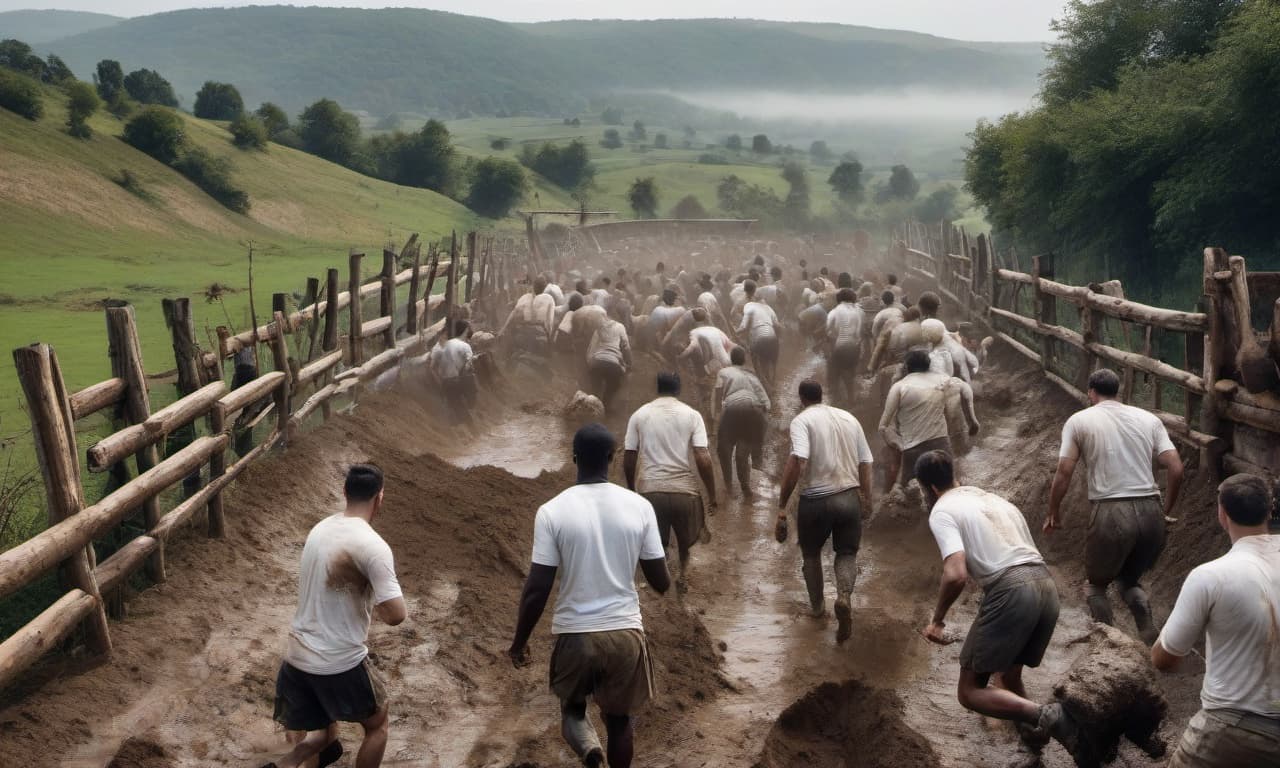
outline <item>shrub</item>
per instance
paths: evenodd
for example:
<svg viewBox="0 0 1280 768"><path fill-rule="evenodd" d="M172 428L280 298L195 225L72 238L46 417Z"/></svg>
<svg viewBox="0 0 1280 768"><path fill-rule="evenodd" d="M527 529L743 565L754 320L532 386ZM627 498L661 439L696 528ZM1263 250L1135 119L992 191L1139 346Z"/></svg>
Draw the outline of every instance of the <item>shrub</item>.
<svg viewBox="0 0 1280 768"><path fill-rule="evenodd" d="M35 82L23 76L4 70L0 70L0 107L33 121L38 120L43 114L43 103L39 87Z"/></svg>
<svg viewBox="0 0 1280 768"><path fill-rule="evenodd" d="M68 98L68 129L70 134L78 138L87 139L92 135L92 130L85 121L97 111L100 105L100 101L94 87L88 83L74 80L67 88Z"/></svg>
<svg viewBox="0 0 1280 768"><path fill-rule="evenodd" d="M132 99L143 104L157 104L170 107L177 107L179 103L171 84L157 72L147 69L138 69L125 76L122 82L124 89Z"/></svg>
<svg viewBox="0 0 1280 768"><path fill-rule="evenodd" d="M470 190L466 202L467 206L479 214L492 218L505 217L523 196L527 188L527 179L521 166L513 160L495 157L486 157L474 166Z"/></svg>
<svg viewBox="0 0 1280 768"><path fill-rule="evenodd" d="M504 151L510 146L511 140L507 138L495 138L490 143L490 148L495 151Z"/></svg>
<svg viewBox="0 0 1280 768"><path fill-rule="evenodd" d="M123 137L126 142L135 148L166 164L173 164L185 143L185 131L182 119L172 111L163 107L153 105L147 107L125 125Z"/></svg>
<svg viewBox="0 0 1280 768"><path fill-rule="evenodd" d="M94 80L98 93L102 100L110 104L114 102L118 96L124 94L124 73L119 62L114 60L104 59L97 63Z"/></svg>
<svg viewBox="0 0 1280 768"><path fill-rule="evenodd" d="M283 109L271 102L263 102L254 114L264 126L270 139L274 141L282 134L290 129L289 119Z"/></svg>
<svg viewBox="0 0 1280 768"><path fill-rule="evenodd" d="M269 140L268 130L263 122L256 117L245 114L241 114L233 120L229 127L235 146L247 150L252 149L265 150Z"/></svg>
<svg viewBox="0 0 1280 768"><path fill-rule="evenodd" d="M725 157L721 155L712 153L705 153L698 156L697 162L700 164L715 165L725 165L729 164L729 160Z"/></svg>
<svg viewBox="0 0 1280 768"><path fill-rule="evenodd" d="M654 136L654 148L659 149L667 149L669 145L667 134L660 132Z"/></svg>
<svg viewBox="0 0 1280 768"><path fill-rule="evenodd" d="M206 81L197 94L193 111L196 117L215 120L232 120L244 112L243 100L235 86L230 84L211 81Z"/></svg>
<svg viewBox="0 0 1280 768"><path fill-rule="evenodd" d="M298 130L305 151L340 164L348 163L356 151L360 136L359 122L355 116L343 110L337 102L329 99L321 99L308 107L299 115Z"/></svg>
<svg viewBox="0 0 1280 768"><path fill-rule="evenodd" d="M601 146L607 149L615 149L623 147L623 141L618 130L611 128L604 131L603 138L601 142Z"/></svg>
<svg viewBox="0 0 1280 768"><path fill-rule="evenodd" d="M202 148L195 148L185 154L172 165L175 169L224 206L237 213L246 214L251 207L248 194L234 186L231 179L232 164L225 158L216 157Z"/></svg>
<svg viewBox="0 0 1280 768"><path fill-rule="evenodd" d="M627 198L630 206L638 218L655 218L658 206L658 190L655 178L651 177L637 178L630 187L627 194Z"/></svg>
<svg viewBox="0 0 1280 768"><path fill-rule="evenodd" d="M672 209L670 214L672 218L681 219L704 219L709 217L708 212L695 195L690 194L680 199Z"/></svg>

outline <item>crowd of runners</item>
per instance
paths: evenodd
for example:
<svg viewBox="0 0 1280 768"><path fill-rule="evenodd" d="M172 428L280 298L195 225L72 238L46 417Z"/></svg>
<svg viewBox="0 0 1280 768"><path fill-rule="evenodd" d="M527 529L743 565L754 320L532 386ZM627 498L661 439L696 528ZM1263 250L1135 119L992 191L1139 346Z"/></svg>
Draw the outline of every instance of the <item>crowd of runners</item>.
<svg viewBox="0 0 1280 768"><path fill-rule="evenodd" d="M563 738L586 766L628 767L633 761L633 713L655 694L637 587L637 569L652 592L690 591L691 549L711 543L711 525L723 496L765 493L777 504L776 540L799 542L799 567L814 618L828 617L822 551L833 549L835 643L844 644L857 630L852 604L863 523L888 493L921 504L942 560L938 600L922 636L936 644L952 643L946 615L970 581L982 589L982 602L960 652L957 700L974 712L1015 722L1025 744L1036 751L1055 738L1080 761L1095 759L1090 736L1060 704L1029 700L1022 671L1040 665L1058 623L1059 591L1021 509L991 491L965 484L959 458L980 429L973 392L989 346L966 324L947 328L935 293L909 296L895 275L869 269L853 274L853 256L794 258L736 250L688 256L688 265L634 270L635 254L619 254L611 267L535 274L480 356L472 349L470 325L460 320L427 357L428 368L455 413L468 414L475 403L477 360L492 356L501 368L546 377L559 370L601 401L608 420L627 424L620 437L599 423L585 426L572 439L578 482L537 510L530 570L521 595L509 657L517 667L530 663L528 644L557 582L549 679L561 706ZM1170 670L1204 640L1206 661L1201 705L1172 755L1170 766L1280 766L1280 537L1268 533L1276 499L1261 477L1234 475L1219 486L1216 518L1231 538L1230 552L1191 571L1163 627L1157 627L1142 581L1161 553L1182 480L1182 462L1159 418L1117 400L1121 381L1114 371L1100 368L1088 380L1090 405L1064 422L1056 476L1044 504L1043 537L1063 526L1062 503L1076 468L1083 464L1091 509L1083 557L1089 611L1097 622L1115 623L1107 590L1114 581L1157 670ZM407 617L389 549L371 526L384 492L377 467L352 466L345 482L347 507L314 527L303 548L298 605L277 686L276 719L296 737L294 749L274 766L327 765L342 755L335 722L359 722L366 732L354 765L378 766L388 733L384 686L364 658L370 617L395 625ZM788 344L823 356L826 374L785 390L777 375L780 350ZM657 376L636 384L654 393L644 404L626 402L624 384L643 357ZM789 445L768 468L764 449L772 415L788 423ZM596 702L606 731L603 743L588 716L588 700ZM858 415L877 420L878 456ZM608 479L620 449L625 487Z"/></svg>

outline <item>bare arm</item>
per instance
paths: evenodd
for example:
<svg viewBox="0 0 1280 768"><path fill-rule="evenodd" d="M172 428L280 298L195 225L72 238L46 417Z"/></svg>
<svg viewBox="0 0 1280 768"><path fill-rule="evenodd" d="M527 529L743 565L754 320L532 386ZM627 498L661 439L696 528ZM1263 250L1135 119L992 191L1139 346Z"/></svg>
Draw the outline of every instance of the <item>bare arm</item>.
<svg viewBox="0 0 1280 768"><path fill-rule="evenodd" d="M1167 450L1158 455L1157 460L1166 471L1166 487L1164 510L1166 516L1170 515L1178 499L1183 477L1183 465L1177 450Z"/></svg>
<svg viewBox="0 0 1280 768"><path fill-rule="evenodd" d="M1062 524L1059 518L1061 503L1067 492L1077 461L1073 458L1061 457L1059 461L1050 491L1049 510L1042 527L1046 534L1053 532Z"/></svg>
<svg viewBox="0 0 1280 768"><path fill-rule="evenodd" d="M380 621L390 626L396 626L404 622L407 617L407 606L403 597L396 597L378 604L374 608L374 616Z"/></svg>
<svg viewBox="0 0 1280 768"><path fill-rule="evenodd" d="M1160 640L1156 640L1151 649L1151 660L1155 669L1162 672L1166 672L1173 671L1178 665L1182 658L1171 653L1165 648Z"/></svg>
<svg viewBox="0 0 1280 768"><path fill-rule="evenodd" d="M659 558L651 560L640 560L640 567L647 583L659 594L665 594L670 586L670 577L665 558Z"/></svg>
<svg viewBox="0 0 1280 768"><path fill-rule="evenodd" d="M861 499L862 508L861 513L864 520L871 514L872 508L873 462L861 462L858 467L859 477L859 492Z"/></svg>
<svg viewBox="0 0 1280 768"><path fill-rule="evenodd" d="M638 452L634 450L627 450L624 454L624 459L623 463L625 480L628 489L634 491L636 487L636 478L638 458Z"/></svg>
<svg viewBox="0 0 1280 768"><path fill-rule="evenodd" d="M969 427L969 432L970 436L978 435L980 424L977 418L974 403L974 399L972 387L962 378L956 378L954 383L959 387L963 414Z"/></svg>
<svg viewBox="0 0 1280 768"><path fill-rule="evenodd" d="M925 638L933 642L943 644L947 643L943 631L945 627L945 618L950 608L963 591L968 578L965 553L961 551L948 556L944 561L938 597L931 623L924 632Z"/></svg>
<svg viewBox="0 0 1280 768"><path fill-rule="evenodd" d="M528 639L544 611L554 583L557 571L556 567L532 563L523 589L520 601L514 638L508 654L517 667L528 663L527 650Z"/></svg>
<svg viewBox="0 0 1280 768"><path fill-rule="evenodd" d="M499 337L503 336L514 319L518 310L513 308L500 329L497 334Z"/></svg>
<svg viewBox="0 0 1280 768"><path fill-rule="evenodd" d="M715 478L712 459L708 447L693 448L695 463L702 481L707 490L709 503L712 513L718 507Z"/></svg>
<svg viewBox="0 0 1280 768"><path fill-rule="evenodd" d="M885 405L879 425L879 432L885 443L896 450L901 450L902 437L897 428L897 418L901 397L901 387L895 384L890 390L887 396Z"/></svg>
<svg viewBox="0 0 1280 768"><path fill-rule="evenodd" d="M807 459L802 459L792 453L788 458L784 467L779 498L779 517L785 517L787 504L807 465Z"/></svg>

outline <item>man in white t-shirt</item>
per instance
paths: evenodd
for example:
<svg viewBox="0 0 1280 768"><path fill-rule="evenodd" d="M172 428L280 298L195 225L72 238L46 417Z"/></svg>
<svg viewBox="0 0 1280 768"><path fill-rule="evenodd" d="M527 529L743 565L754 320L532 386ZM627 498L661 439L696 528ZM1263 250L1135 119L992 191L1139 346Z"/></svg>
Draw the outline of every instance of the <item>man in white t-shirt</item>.
<svg viewBox="0 0 1280 768"><path fill-rule="evenodd" d="M1100 368L1089 376L1088 395L1093 406L1073 414L1064 425L1058 465L1050 492L1049 509L1042 528L1048 534L1060 526L1060 508L1078 461L1084 460L1088 473L1088 495L1092 508L1085 541L1085 564L1087 601L1094 620L1114 625L1114 619L1106 588L1118 579L1123 598L1132 613L1140 636L1149 645L1157 638L1147 595L1140 584L1141 576L1155 564L1165 544L1165 517L1172 511L1180 490L1183 466L1162 422L1151 412L1116 401L1121 381L1114 371ZM1167 493L1163 505L1152 467L1153 459L1166 469Z"/></svg>
<svg viewBox="0 0 1280 768"><path fill-rule="evenodd" d="M972 437L981 429L973 405L972 389L960 379L930 371L930 356L924 350L913 350L907 353L904 365L907 374L889 389L879 427L884 442L896 454L893 458L900 464L900 470L896 475L898 482L904 489L914 477L915 463L921 455L933 450L952 451L947 414L948 402L958 398ZM886 480L891 485L895 476L892 472Z"/></svg>
<svg viewBox="0 0 1280 768"><path fill-rule="evenodd" d="M689 312L694 327L688 333L689 341L677 357L677 362L686 366L695 387L697 408L711 416L713 393L718 372L731 364L730 353L735 347L729 336L709 322L709 318L704 308L698 307Z"/></svg>
<svg viewBox="0 0 1280 768"><path fill-rule="evenodd" d="M672 328L685 316L686 312L685 308L675 305L679 294L672 288L663 288L661 295L661 302L648 313L648 339L658 353L666 357L674 356L676 351L665 348L663 344Z"/></svg>
<svg viewBox="0 0 1280 768"><path fill-rule="evenodd" d="M850 637L852 629L851 597L857 574L855 558L860 542L863 515L871 514L871 486L873 457L861 425L848 411L824 405L821 384L806 379L799 386L798 394L803 410L792 421L790 428L791 450L783 472L779 497L779 516L775 533L779 543L786 540L787 504L794 490L799 486L800 496L796 517L798 541L801 549L803 565L802 569L813 615L818 618L825 615L821 552L828 538L832 541L837 599L834 606L838 623L836 639L841 644Z"/></svg>
<svg viewBox="0 0 1280 768"><path fill-rule="evenodd" d="M618 394L625 376L632 364L631 348L625 327L616 320L606 319L596 331L587 350L587 362L592 394L599 396L607 411L612 413L619 407Z"/></svg>
<svg viewBox="0 0 1280 768"><path fill-rule="evenodd" d="M752 498L749 458L759 468L769 411L771 407L770 398L757 376L745 368L746 354L742 347L734 347L730 353L731 365L721 369L717 375L715 393L712 411L719 424L717 435L717 453L726 487L732 487L735 452L738 481L744 498Z"/></svg>
<svg viewBox="0 0 1280 768"><path fill-rule="evenodd" d="M1191 719L1168 768L1233 768L1239 766L1280 767L1280 615L1280 536L1269 534L1268 519L1277 508L1265 481L1255 476L1238 473L1219 485L1217 517L1219 525L1226 530L1233 545L1226 555L1194 568L1185 580L1171 614L1152 650L1152 662L1158 670L1170 671L1205 637L1205 672L1201 691L1202 709Z"/></svg>
<svg viewBox="0 0 1280 768"><path fill-rule="evenodd" d="M653 697L653 673L633 577L638 564L648 584L659 594L667 592L670 582L653 507L643 498L608 481L608 470L617 447L613 436L600 423L581 427L573 439L573 458L578 470L577 483L540 507L535 518L531 567L521 597L514 638L508 653L516 667L528 665L527 643L545 608L558 572L561 580L551 628L557 640L550 661L550 686L561 702L562 735L586 767L596 768L605 764L605 751L587 715L587 697L594 698L607 730L607 764L613 768L629 768L633 758L634 731L631 714Z"/></svg>
<svg viewBox="0 0 1280 768"><path fill-rule="evenodd" d="M655 511L660 539L665 548L674 532L681 567L676 587L682 593L687 587L687 572L690 550L695 542L709 540L710 531L706 524L703 503L698 483L700 477L708 498L708 512L713 516L717 507L715 478L704 420L699 412L679 400L681 378L676 373L665 372L657 374L657 397L637 410L629 419L625 439L624 472L628 489L637 491L651 503Z"/></svg>
<svg viewBox="0 0 1280 768"><path fill-rule="evenodd" d="M519 354L528 355L544 360L548 358L555 331L556 303L554 297L546 292L547 286L546 279L540 275L535 277L530 292L520 297L497 335L502 338L510 334L510 344Z"/></svg>
<svg viewBox="0 0 1280 768"><path fill-rule="evenodd" d="M739 335L746 331L754 368L768 388L775 384L776 369L779 352L779 335L781 327L776 314L770 306L755 297L757 287L755 281L747 280L743 285L746 298L741 321L737 329Z"/></svg>
<svg viewBox="0 0 1280 768"><path fill-rule="evenodd" d="M857 297L852 288L841 288L837 294L838 305L827 315L826 324L827 337L831 347L830 357L828 361L828 386L832 400L846 408L852 407L857 395L857 375L862 346L862 313L856 305Z"/></svg>
<svg viewBox="0 0 1280 768"><path fill-rule="evenodd" d="M388 708L385 684L368 660L367 636L372 615L392 627L405 621L407 610L395 572L392 550L371 526L383 503L383 476L377 466L358 464L349 468L344 485L346 508L313 526L304 544L299 572L299 603L290 628L287 650L276 681L275 719L289 731L305 733L288 755L265 768L295 768L318 756L321 764L333 763L342 753L336 726L338 721L360 723L365 736L353 764L358 768L374 768L380 764L388 736Z"/></svg>
<svg viewBox="0 0 1280 768"><path fill-rule="evenodd" d="M474 354L469 341L471 330L468 320L454 320L453 338L441 339L432 350L428 358L429 367L440 385L445 399L450 407L451 418L455 421L469 421L476 402L478 388L473 364Z"/></svg>

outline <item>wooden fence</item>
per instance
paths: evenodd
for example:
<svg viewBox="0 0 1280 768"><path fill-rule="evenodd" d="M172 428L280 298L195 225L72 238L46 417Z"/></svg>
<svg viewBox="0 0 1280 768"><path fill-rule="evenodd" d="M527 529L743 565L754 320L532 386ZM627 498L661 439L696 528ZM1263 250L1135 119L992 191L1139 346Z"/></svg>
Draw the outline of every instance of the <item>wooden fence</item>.
<svg viewBox="0 0 1280 768"><path fill-rule="evenodd" d="M1229 256L1220 248L1205 248L1201 299L1197 312L1170 310L1126 300L1120 281L1074 286L1055 281L1052 255L1032 257L1029 272L1022 272L1015 253L1002 268L988 235L971 236L946 221L931 226L909 221L895 233L893 258L959 308L963 316L1044 369L1046 377L1084 404L1090 372L1104 366L1123 372L1122 399L1155 412L1175 439L1200 451L1202 464L1213 473L1251 472L1274 478L1280 469L1280 273L1248 274L1243 257ZM1256 331L1253 306L1260 303L1271 307L1269 331Z"/></svg>
<svg viewBox="0 0 1280 768"><path fill-rule="evenodd" d="M0 689L52 649L68 641L80 626L88 651L105 656L112 650L108 614L123 612L125 583L140 567L155 584L166 580L165 544L184 524L203 515L210 538L225 535L224 491L244 469L290 437L315 414L328 421L335 398L356 399L361 385L394 368L406 355L426 349L439 334L448 334L455 314L506 306L514 280L514 253L493 254L493 240L468 234L465 275L456 235L447 254L430 247L424 260L416 234L397 252L386 248L377 279L362 282L363 253L349 254L347 290L339 292L339 269L329 268L325 282L309 277L301 309L288 313L285 294L275 294L271 322L238 334L219 327L217 350L198 348L188 298L162 302L172 335L181 399L153 412L132 306L122 304L106 307L107 344L112 377L76 392L67 392L54 349L43 343L14 350L15 367L29 408L36 452L47 496L48 526L44 531L0 554L0 600L11 595L56 568L66 594L0 644ZM96 503L86 504L75 422L112 408L119 428L87 448L85 466L90 473L111 472L120 480L118 487ZM98 563L93 544L140 510L145 531ZM224 362L253 357L264 349L272 369L225 383ZM190 442L161 458L160 449L167 437L182 429L191 429ZM168 510L162 509L163 494L181 483L184 497ZM378 316L365 319L363 305L378 296ZM396 289L408 284L408 298L398 305ZM125 460L134 457L138 474L130 479ZM341 310L347 310L345 339L340 338ZM203 419L208 425L199 436L193 427ZM227 448L234 447L237 459L228 465ZM441 295L433 293L438 278L445 284Z"/></svg>

